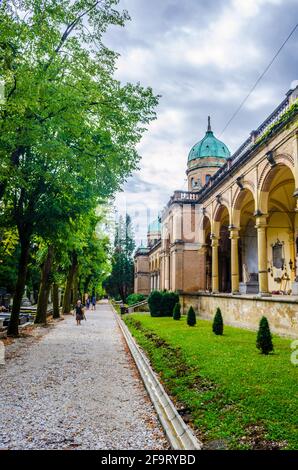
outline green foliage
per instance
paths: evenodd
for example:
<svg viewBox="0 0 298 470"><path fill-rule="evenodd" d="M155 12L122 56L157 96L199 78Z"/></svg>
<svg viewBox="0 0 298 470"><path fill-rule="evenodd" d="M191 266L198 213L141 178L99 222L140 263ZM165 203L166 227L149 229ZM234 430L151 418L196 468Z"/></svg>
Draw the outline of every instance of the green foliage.
<svg viewBox="0 0 298 470"><path fill-rule="evenodd" d="M114 77L118 55L103 45L103 35L110 25L122 26L129 17L126 11L120 12L116 10L117 0L58 2L54 0L25 0L20 8L27 13L18 15L8 2L2 2L0 6L1 37L0 42L0 63L1 77L5 83L5 102L0 108L0 225L16 232L22 249L20 254L12 318L16 326L19 305L26 280L28 260L33 238L37 236L43 239L46 245L55 246L55 262L65 275L74 245L84 247L86 259L88 249L97 253L94 259L94 266L86 272L81 267L82 282L94 287L100 276L96 265L97 261L102 266L101 250L93 247L98 243L94 238L86 245L83 237L79 238L78 233L84 231L85 217L118 191L125 180L137 166L139 159L136 147L151 120L155 119L154 109L158 102L151 89L131 84L122 85ZM132 279L133 266L131 260L125 270ZM60 249L63 245L67 247L65 260Z"/></svg>
<svg viewBox="0 0 298 470"><path fill-rule="evenodd" d="M161 312L161 316L168 317L172 317L173 315L173 311L175 306L179 301L179 296L176 292L166 291L162 293Z"/></svg>
<svg viewBox="0 0 298 470"><path fill-rule="evenodd" d="M142 294L134 293L128 296L126 300L127 305L133 305L139 302L146 300L146 296Z"/></svg>
<svg viewBox="0 0 298 470"><path fill-rule="evenodd" d="M126 299L133 291L134 283L134 268L133 253L135 246L131 221L131 217L127 214L125 220L120 216L117 224L116 225L116 229L113 254L112 255L112 267L110 276L105 280L104 287L109 295L113 297L120 296L120 297L124 303Z"/></svg>
<svg viewBox="0 0 298 470"><path fill-rule="evenodd" d="M157 317L161 316L162 301L163 297L163 293L159 291L152 291L148 298L148 303L150 311L151 316L153 317Z"/></svg>
<svg viewBox="0 0 298 470"><path fill-rule="evenodd" d="M256 146L258 146L263 143L269 138L282 126L287 123L291 121L293 117L297 115L298 111L298 100L296 99L286 112L282 114L282 115L277 121L270 125L266 131L260 138L256 140L255 145Z"/></svg>
<svg viewBox="0 0 298 470"><path fill-rule="evenodd" d="M181 306L179 302L175 305L173 312L173 319L176 320L180 320L181 316Z"/></svg>
<svg viewBox="0 0 298 470"><path fill-rule="evenodd" d="M168 317L173 317L173 311L175 306L179 301L179 296L177 293L169 291L152 291L148 298L148 303L151 315L155 317L161 316Z"/></svg>
<svg viewBox="0 0 298 470"><path fill-rule="evenodd" d="M196 324L196 315L194 310L192 306L190 306L190 307L187 314L187 324L190 326L195 326Z"/></svg>
<svg viewBox="0 0 298 470"><path fill-rule="evenodd" d="M262 354L267 355L274 349L272 341L272 336L270 330L269 324L267 318L264 316L260 319L259 328L257 335L257 339L256 344L257 348L261 351Z"/></svg>
<svg viewBox="0 0 298 470"><path fill-rule="evenodd" d="M189 328L183 316L178 324L169 318L153 318L145 314L132 314L125 320L140 346L145 350L155 371L160 374L167 392L184 407L188 409L193 428L200 433L200 437L208 447L208 442L215 441L230 449L273 449L284 448L298 450L298 429L297 425L298 407L296 396L298 376L298 367L292 364L289 357L291 340L283 337L274 336L274 344L277 354L272 355L269 362L266 356L260 355L255 347L255 332L225 325L225 341L212 333L212 322L198 319L199 328Z"/></svg>
<svg viewBox="0 0 298 470"><path fill-rule="evenodd" d="M223 320L221 311L219 307L218 307L216 311L215 316L213 322L212 328L213 332L217 335L223 335Z"/></svg>
<svg viewBox="0 0 298 470"><path fill-rule="evenodd" d="M109 253L110 251L110 243L107 235L106 235L97 229L103 224L104 220L102 217L96 216L89 223L89 228L85 217L84 223L83 232L79 231L79 235L84 237L83 244L77 252L78 256L78 289L81 294L87 293L91 294L101 289L101 285L109 273L110 269Z"/></svg>

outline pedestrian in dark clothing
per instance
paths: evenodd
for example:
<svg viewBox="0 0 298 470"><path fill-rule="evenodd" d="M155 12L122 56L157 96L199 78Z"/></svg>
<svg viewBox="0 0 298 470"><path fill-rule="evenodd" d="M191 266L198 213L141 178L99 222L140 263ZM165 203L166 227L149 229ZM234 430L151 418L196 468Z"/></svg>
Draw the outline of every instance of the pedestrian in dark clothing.
<svg viewBox="0 0 298 470"><path fill-rule="evenodd" d="M86 319L84 311L84 306L82 305L81 300L78 300L75 307L74 312L74 313L76 317L77 326L81 325L81 320Z"/></svg>
<svg viewBox="0 0 298 470"><path fill-rule="evenodd" d="M94 294L92 297L92 309L91 307L92 310L96 310L96 297Z"/></svg>

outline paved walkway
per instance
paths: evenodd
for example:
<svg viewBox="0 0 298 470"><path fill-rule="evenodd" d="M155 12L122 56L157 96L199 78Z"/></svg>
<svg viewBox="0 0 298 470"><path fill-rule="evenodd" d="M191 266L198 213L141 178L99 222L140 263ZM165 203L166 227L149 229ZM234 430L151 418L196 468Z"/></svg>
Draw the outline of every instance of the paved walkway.
<svg viewBox="0 0 298 470"><path fill-rule="evenodd" d="M87 313L87 319L80 327L76 326L74 317L69 316L60 322L38 341L33 343L20 356L10 358L4 366L0 366L0 448L16 449L164 449L168 446L152 406L123 340L110 306L106 304L100 304L96 311Z"/></svg>

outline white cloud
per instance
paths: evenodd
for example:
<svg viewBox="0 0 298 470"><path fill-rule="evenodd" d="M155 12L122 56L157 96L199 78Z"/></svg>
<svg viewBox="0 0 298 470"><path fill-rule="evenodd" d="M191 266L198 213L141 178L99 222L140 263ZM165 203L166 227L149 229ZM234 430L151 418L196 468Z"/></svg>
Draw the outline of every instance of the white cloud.
<svg viewBox="0 0 298 470"><path fill-rule="evenodd" d="M213 0L208 1L190 0L183 2L172 0L151 0L150 9L147 0L120 0L120 5L132 12L132 22L127 25L124 30L114 29L112 35L108 36L108 43L122 54L118 63L117 77L123 81L139 81L144 85L151 85L155 92L162 95L157 120L152 123L138 148L141 155L140 172L126 184L124 192L121 197L132 214L138 205L145 207L136 218L143 238L145 234L147 208L155 215L175 189L186 189L185 174L188 153L192 144L203 137L206 127L206 115L211 114L215 132L218 137L220 132L293 26L298 0ZM236 150L252 129L257 127L282 99L291 81L298 77L293 75L295 58L287 55L291 49L285 47L280 57L244 106L241 112L229 127L222 138L232 151Z"/></svg>

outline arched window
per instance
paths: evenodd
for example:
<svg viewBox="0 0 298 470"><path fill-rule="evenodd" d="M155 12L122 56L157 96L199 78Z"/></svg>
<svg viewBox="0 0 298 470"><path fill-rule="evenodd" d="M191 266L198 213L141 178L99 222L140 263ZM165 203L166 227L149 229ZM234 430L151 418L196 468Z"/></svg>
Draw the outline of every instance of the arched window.
<svg viewBox="0 0 298 470"><path fill-rule="evenodd" d="M206 185L209 181L211 177L211 175L210 174L206 174L205 179L205 183Z"/></svg>

